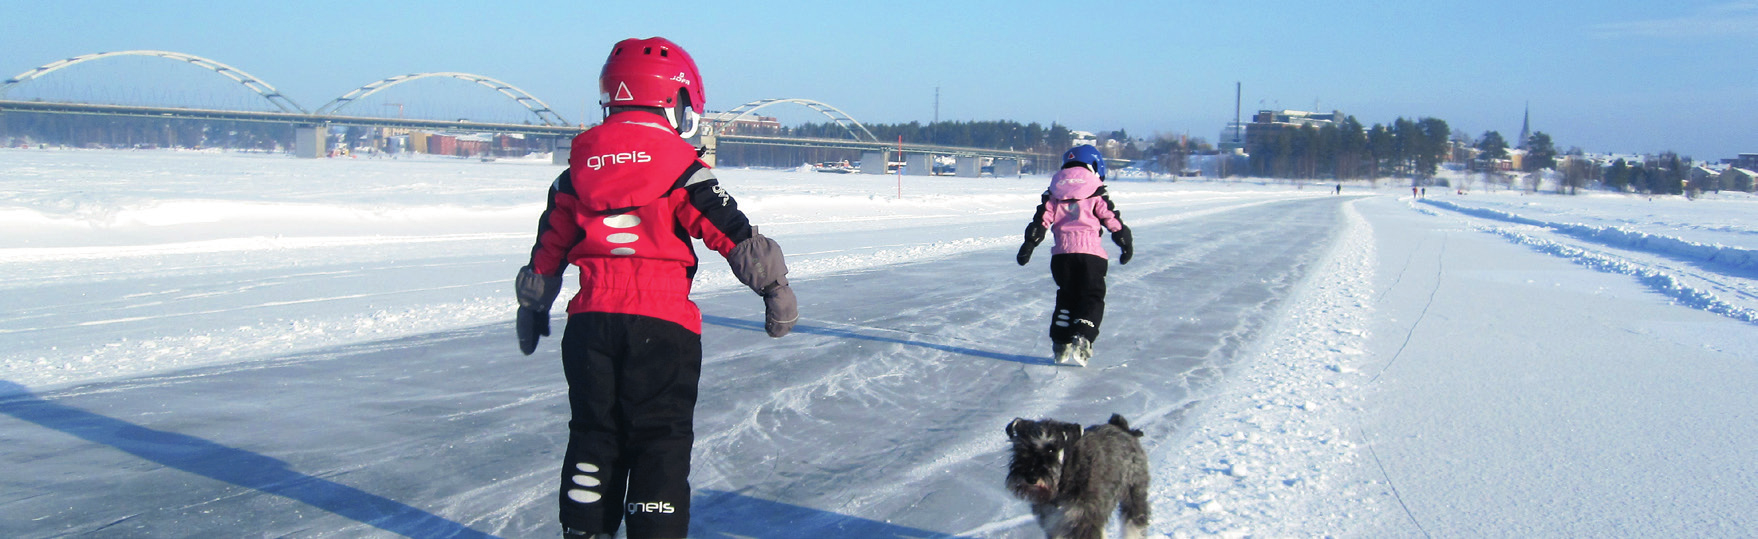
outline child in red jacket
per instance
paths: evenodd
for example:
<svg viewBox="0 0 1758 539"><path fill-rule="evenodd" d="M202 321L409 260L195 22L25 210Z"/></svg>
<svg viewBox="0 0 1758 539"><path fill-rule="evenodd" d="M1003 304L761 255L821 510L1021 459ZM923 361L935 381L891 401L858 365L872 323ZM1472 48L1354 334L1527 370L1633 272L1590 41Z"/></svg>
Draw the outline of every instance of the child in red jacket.
<svg viewBox="0 0 1758 539"><path fill-rule="evenodd" d="M626 39L614 46L599 78L605 122L573 138L569 167L551 186L529 264L520 270L516 285L519 302L517 329L522 352L531 355L540 336L548 335L549 311L568 263L578 266L581 291L567 303L568 320L562 340L563 370L569 386L570 432L561 478L560 517L566 536L611 537L626 519L630 539L685 537L688 531L690 499L689 473L694 411L702 359L700 310L688 297L697 261L690 237L726 257L736 276L765 299L767 332L774 338L788 334L798 314L780 246L753 228L687 139L695 133L706 102L698 70L686 51L664 38Z"/></svg>

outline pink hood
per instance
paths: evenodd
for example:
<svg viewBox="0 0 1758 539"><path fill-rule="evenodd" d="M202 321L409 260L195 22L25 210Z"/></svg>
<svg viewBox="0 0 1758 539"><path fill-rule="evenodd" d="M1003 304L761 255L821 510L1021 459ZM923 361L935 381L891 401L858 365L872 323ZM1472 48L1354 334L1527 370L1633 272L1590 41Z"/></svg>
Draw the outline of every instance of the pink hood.
<svg viewBox="0 0 1758 539"><path fill-rule="evenodd" d="M1096 196L1103 183L1096 173L1084 168L1075 167L1062 169L1053 176L1044 205L1045 210L1040 224L1050 230L1055 240L1053 254L1081 253L1108 258L1100 238L1104 231L1116 232L1123 226L1105 197Z"/></svg>
<svg viewBox="0 0 1758 539"><path fill-rule="evenodd" d="M1083 199L1092 196L1103 183L1097 174L1083 167L1063 168L1053 176L1049 190L1052 200Z"/></svg>

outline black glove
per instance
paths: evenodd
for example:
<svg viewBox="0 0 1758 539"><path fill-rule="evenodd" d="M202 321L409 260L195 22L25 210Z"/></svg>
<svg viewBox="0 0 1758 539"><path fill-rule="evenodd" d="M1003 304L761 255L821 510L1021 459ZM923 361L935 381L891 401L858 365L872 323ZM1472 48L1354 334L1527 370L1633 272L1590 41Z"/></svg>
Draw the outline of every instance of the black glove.
<svg viewBox="0 0 1758 539"><path fill-rule="evenodd" d="M1131 260L1133 253L1133 244L1131 231L1126 225L1112 234L1113 241L1118 245L1121 251L1119 259L1120 265L1126 265Z"/></svg>
<svg viewBox="0 0 1758 539"><path fill-rule="evenodd" d="M1025 230L1023 243L1016 257L1018 264L1022 266L1027 265L1036 246L1044 239L1046 232L1045 228L1041 226L1035 221L1027 226Z"/></svg>
<svg viewBox="0 0 1758 539"><path fill-rule="evenodd" d="M515 289L519 304L516 323L516 330L521 351L526 355L532 355L540 337L550 335L549 320L549 310L561 288L561 275L549 276L536 274L530 267L526 266L520 270L515 282Z"/></svg>
<svg viewBox="0 0 1758 539"><path fill-rule="evenodd" d="M534 352L540 337L550 335L549 313L521 307L517 311L516 328L521 352L525 355L530 355Z"/></svg>

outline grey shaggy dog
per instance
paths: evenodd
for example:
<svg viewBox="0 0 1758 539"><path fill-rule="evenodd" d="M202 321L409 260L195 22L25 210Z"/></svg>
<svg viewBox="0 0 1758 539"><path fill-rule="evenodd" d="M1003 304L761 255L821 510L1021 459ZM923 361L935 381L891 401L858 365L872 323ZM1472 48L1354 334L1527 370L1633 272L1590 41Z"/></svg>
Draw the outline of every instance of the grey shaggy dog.
<svg viewBox="0 0 1758 539"><path fill-rule="evenodd" d="M1101 539L1111 513L1116 510L1123 520L1124 538L1141 539L1149 520L1148 488L1150 477L1145 453L1138 439L1144 433L1130 428L1123 416L1114 414L1107 423L1083 429L1078 425L1049 419L1036 421L1017 418L1007 425L1006 432L1012 443L1012 458L1005 486L1012 494L1029 503L1038 522L1049 539Z"/></svg>

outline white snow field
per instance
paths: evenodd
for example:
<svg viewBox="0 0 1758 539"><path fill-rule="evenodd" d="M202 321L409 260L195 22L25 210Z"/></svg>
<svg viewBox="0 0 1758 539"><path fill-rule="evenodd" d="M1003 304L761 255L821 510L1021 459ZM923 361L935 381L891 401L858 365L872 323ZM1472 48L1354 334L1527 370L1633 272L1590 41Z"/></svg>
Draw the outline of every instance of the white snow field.
<svg viewBox="0 0 1758 539"><path fill-rule="evenodd" d="M1024 268L1012 256L1047 178L930 178L720 169L721 180L756 224L785 247L803 317L792 336L771 340L761 332L761 303L705 248L695 296L705 312L703 393L698 407L693 538L1041 538L1027 505L1004 493L1008 420L1044 416L1093 425L1119 412L1148 434L1156 537L1749 537L1758 535L1758 328L1757 199L1729 192L1709 201L1605 195L1437 194L1413 201L1407 187L1346 185L1342 196L1281 182L1111 182L1110 190L1139 242L1133 263L1110 266L1109 305L1091 366L1052 366L1045 334L1053 295L1046 244ZM486 162L445 159L294 159L283 155L164 151L0 150L0 536L554 537L557 481L567 413L556 338L523 357L513 340L511 278L528 255L545 188L561 169L541 159Z"/></svg>

